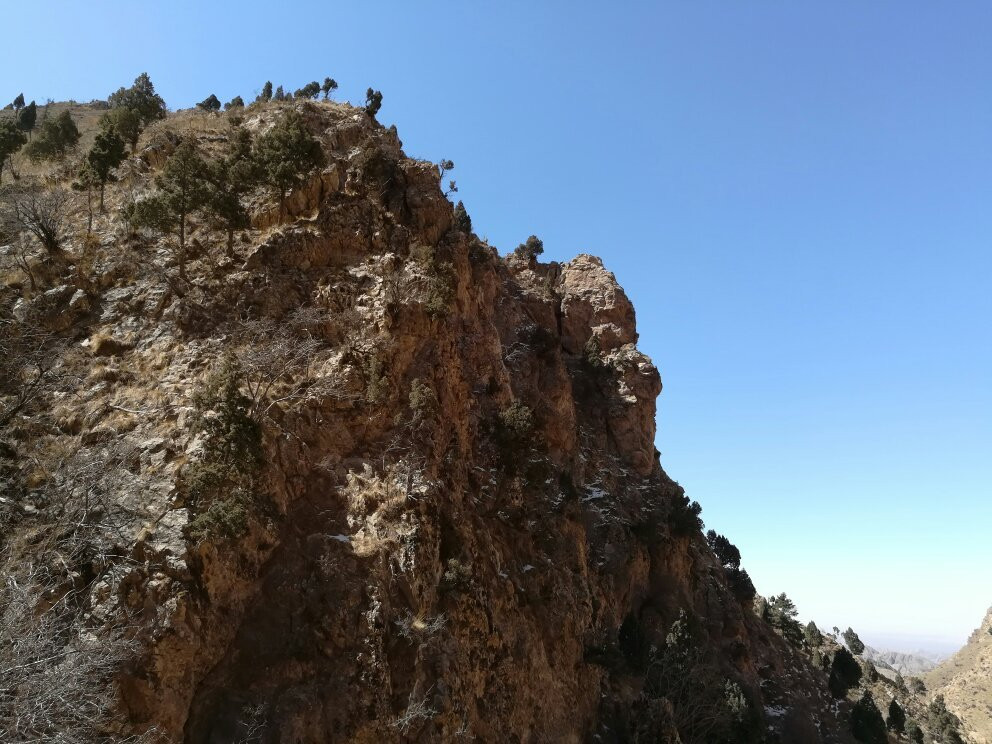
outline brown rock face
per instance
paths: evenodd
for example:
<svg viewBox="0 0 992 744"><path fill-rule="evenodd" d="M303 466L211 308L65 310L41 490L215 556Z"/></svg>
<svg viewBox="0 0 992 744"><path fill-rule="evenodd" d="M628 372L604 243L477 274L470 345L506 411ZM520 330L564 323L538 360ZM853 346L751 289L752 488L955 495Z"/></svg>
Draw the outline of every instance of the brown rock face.
<svg viewBox="0 0 992 744"><path fill-rule="evenodd" d="M627 344L637 343L634 308L612 273L607 271L599 258L584 254L563 265L557 288L561 296L562 346L568 353L581 354L591 338L595 338L601 351L609 351Z"/></svg>
<svg viewBox="0 0 992 744"><path fill-rule="evenodd" d="M88 590L84 621L94 634L124 624L138 651L116 676L120 696L112 716L118 736L154 731L167 742L423 742L750 741L777 726L783 741L847 741L822 695L823 677L730 592L723 568L706 546L680 488L661 468L654 447L658 370L636 347L635 310L602 261L586 254L560 266L504 261L476 237L452 229L452 205L441 195L434 166L406 159L395 136L345 105L303 108L329 156L327 169L287 202L292 222L278 227L264 210L235 261L206 255L190 260L191 285L181 294L162 289L161 271L103 287L85 333L137 339L115 350L114 367L93 372L79 412L52 408L70 436L92 428L129 447L128 478L110 500L128 507L114 551ZM196 400L224 355L239 360L239 388L261 433L262 456L250 500L236 501L233 485L213 494L213 513L191 484L193 469L211 457L203 423L222 413L194 417ZM674 627L684 627L690 647L666 640ZM272 114L264 109L246 124L260 130Z"/></svg>

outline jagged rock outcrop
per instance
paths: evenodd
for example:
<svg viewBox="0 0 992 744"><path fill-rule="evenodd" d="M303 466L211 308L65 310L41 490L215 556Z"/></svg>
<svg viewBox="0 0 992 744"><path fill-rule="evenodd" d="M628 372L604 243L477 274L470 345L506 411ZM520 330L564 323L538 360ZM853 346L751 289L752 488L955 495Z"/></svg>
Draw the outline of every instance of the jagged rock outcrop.
<svg viewBox="0 0 992 744"><path fill-rule="evenodd" d="M66 638L125 644L129 654L103 669L115 695L101 724L111 741L135 734L174 742L513 741L523 742L656 741L847 741L846 724L825 689L825 674L752 613L749 597L735 597L678 484L663 471L654 448L658 370L637 348L633 306L599 258L583 255L561 265L502 259L476 237L456 230L434 166L405 158L395 135L348 105L298 106L328 155L328 166L288 200L286 225L259 194L254 227L227 257L207 225L198 227L184 285L159 240L116 233L112 217L101 229L87 290L51 289L65 348L58 364L81 373L53 378L47 392L18 414L6 435L5 555L10 562L32 555L58 577L54 596L71 597ZM259 427L257 464L219 461L244 443L215 441L219 431L255 431L241 417ZM209 397L220 370L229 368L240 398ZM249 108L245 126L264 132L279 108ZM167 151L159 145L143 155L147 169L159 167ZM64 459L55 471L34 466L55 451ZM45 550L30 541L45 534Z"/></svg>

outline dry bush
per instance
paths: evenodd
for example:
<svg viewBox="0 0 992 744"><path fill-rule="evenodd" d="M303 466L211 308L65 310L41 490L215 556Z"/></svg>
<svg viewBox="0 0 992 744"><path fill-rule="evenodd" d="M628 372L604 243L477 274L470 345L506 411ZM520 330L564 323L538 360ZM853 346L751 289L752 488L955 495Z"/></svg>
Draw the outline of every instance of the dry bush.
<svg viewBox="0 0 992 744"><path fill-rule="evenodd" d="M131 658L134 652L133 644L125 639L123 629L100 633L86 629L77 616L86 595L85 589L64 592L45 610L46 598L60 590L29 565L24 574L16 578L8 575L0 590L0 738L4 742L48 742L66 744L102 740L126 742L151 742L157 740L154 732L128 737L113 734L111 728L116 696L113 680L116 671Z"/></svg>
<svg viewBox="0 0 992 744"><path fill-rule="evenodd" d="M73 205L72 194L64 188L58 187L47 189L37 182L28 182L19 185L4 187L0 192L0 206L3 212L3 220L8 226L5 231L20 229L26 230L36 237L49 253L56 254L61 251L62 245L69 233L69 220Z"/></svg>
<svg viewBox="0 0 992 744"><path fill-rule="evenodd" d="M341 395L337 378L321 374L320 363L328 360L320 353L326 350L326 344L317 337L316 330L324 321L323 315L317 311L305 309L296 312L284 323L278 324L268 318L243 322L236 334L239 350L236 355L247 394L252 402L252 415L257 418L267 416L274 407L289 405L307 398L317 398Z"/></svg>
<svg viewBox="0 0 992 744"><path fill-rule="evenodd" d="M20 414L28 411L34 403L43 397L60 383L68 372L61 358L65 345L58 337L33 323L19 320L14 317L0 317L0 428L4 427Z"/></svg>
<svg viewBox="0 0 992 744"><path fill-rule="evenodd" d="M430 695L430 689L428 693L421 699L411 697L408 707L404 710L402 714L393 721L392 726L400 731L401 733L406 734L415 726L420 722L425 722L434 718L438 713L428 702Z"/></svg>

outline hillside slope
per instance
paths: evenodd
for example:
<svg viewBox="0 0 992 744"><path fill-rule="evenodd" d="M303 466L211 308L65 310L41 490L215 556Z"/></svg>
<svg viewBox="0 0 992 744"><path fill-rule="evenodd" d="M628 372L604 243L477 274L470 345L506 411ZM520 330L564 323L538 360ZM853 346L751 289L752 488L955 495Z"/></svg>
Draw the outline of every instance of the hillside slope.
<svg viewBox="0 0 992 744"><path fill-rule="evenodd" d="M981 624L972 634L963 648L923 677L927 686L934 694L943 694L950 709L961 718L964 730L976 744L987 744L992 741L992 609L991 607Z"/></svg>

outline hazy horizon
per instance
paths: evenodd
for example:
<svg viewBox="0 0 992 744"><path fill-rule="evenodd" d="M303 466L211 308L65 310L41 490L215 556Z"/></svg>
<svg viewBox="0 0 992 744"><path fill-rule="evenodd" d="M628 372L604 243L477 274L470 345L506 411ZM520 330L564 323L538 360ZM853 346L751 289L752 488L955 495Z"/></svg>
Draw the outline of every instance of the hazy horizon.
<svg viewBox="0 0 992 744"><path fill-rule="evenodd" d="M485 9L445 3L293 4L240 3L237 12L184 0L156 8L111 1L96 6L21 4L8 8L9 28L44 32L7 34L2 104L23 92L29 101L102 98L146 70L171 108L188 107L210 94L251 99L267 79L291 90L329 75L341 84L337 99L361 102L369 85L385 94L379 121L397 126L407 154L435 161L448 157L476 230L505 253L534 232L544 239L546 260L564 260L584 251L602 256L637 307L640 344L662 373L657 442L663 467L702 505L705 522L735 542L760 593L789 593L804 618L824 618L871 638L906 638L911 652L918 641L963 643L992 603L989 484L992 480L992 208L992 60L985 36L992 23L992 6L970 1L951 8L918 2L834 3L824 7L711 3L641 4L508 3Z"/></svg>

